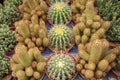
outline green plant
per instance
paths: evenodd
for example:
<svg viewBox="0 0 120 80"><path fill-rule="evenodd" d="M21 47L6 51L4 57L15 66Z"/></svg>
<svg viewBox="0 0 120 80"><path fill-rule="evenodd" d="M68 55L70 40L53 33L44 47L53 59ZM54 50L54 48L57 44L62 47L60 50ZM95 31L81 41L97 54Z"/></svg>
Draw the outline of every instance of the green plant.
<svg viewBox="0 0 120 80"><path fill-rule="evenodd" d="M120 1L118 0L96 0L97 2L98 11L99 15L100 15L106 20L112 20L117 18L120 17L119 14L120 16Z"/></svg>
<svg viewBox="0 0 120 80"><path fill-rule="evenodd" d="M120 18L116 19L118 20L114 20L111 24L109 29L106 33L106 37L109 41L114 42L120 42Z"/></svg>
<svg viewBox="0 0 120 80"><path fill-rule="evenodd" d="M50 4L52 4L60 2L66 2L68 0L48 0Z"/></svg>
<svg viewBox="0 0 120 80"><path fill-rule="evenodd" d="M52 24L67 24L71 19L71 11L70 7L66 4L62 2L54 4L50 7L49 11L48 18Z"/></svg>
<svg viewBox="0 0 120 80"><path fill-rule="evenodd" d="M120 71L120 54L116 59L116 67L115 65L114 69Z"/></svg>
<svg viewBox="0 0 120 80"><path fill-rule="evenodd" d="M49 61L47 63L47 68L48 76L54 80L69 80L74 77L75 73L75 64L73 60L69 55L63 54L59 53L61 54L56 54L50 57Z"/></svg>
<svg viewBox="0 0 120 80"><path fill-rule="evenodd" d="M65 50L70 47L70 43L71 44L73 40L71 31L67 26L63 25L56 25L50 30L49 34L49 38L51 45L51 47L55 49L56 50Z"/></svg>
<svg viewBox="0 0 120 80"><path fill-rule="evenodd" d="M14 5L10 5L3 7L3 8L0 13L0 23L10 25L8 26L13 26L15 21L19 20L21 17L19 12L16 6Z"/></svg>
<svg viewBox="0 0 120 80"><path fill-rule="evenodd" d="M4 24L0 24L0 51L3 51L5 53L10 51L14 48L16 43L15 36L15 31L10 31L8 25Z"/></svg>
<svg viewBox="0 0 120 80"><path fill-rule="evenodd" d="M2 78L6 76L11 72L10 69L10 64L4 55L4 52L0 51L0 78Z"/></svg>
<svg viewBox="0 0 120 80"><path fill-rule="evenodd" d="M22 4L22 0L5 0L5 4L4 2L5 6L9 5L13 5L18 6L21 4Z"/></svg>

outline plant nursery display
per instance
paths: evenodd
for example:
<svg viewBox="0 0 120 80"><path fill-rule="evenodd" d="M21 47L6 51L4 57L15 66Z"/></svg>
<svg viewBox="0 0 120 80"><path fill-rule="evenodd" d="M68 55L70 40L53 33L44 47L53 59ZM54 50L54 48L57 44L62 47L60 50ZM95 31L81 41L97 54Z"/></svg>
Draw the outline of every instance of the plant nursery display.
<svg viewBox="0 0 120 80"><path fill-rule="evenodd" d="M46 60L45 59L41 54L41 53L37 47L32 48L28 49L27 48L27 47L21 44L18 44L15 48L15 53L12 58L10 62L11 63L12 75L14 77L18 79L19 80L40 80L42 77L43 76L46 64Z"/></svg>
<svg viewBox="0 0 120 80"><path fill-rule="evenodd" d="M103 17L103 19L108 20L113 20L117 18L120 18L120 1L118 0L96 0L97 4L97 7L99 15Z"/></svg>
<svg viewBox="0 0 120 80"><path fill-rule="evenodd" d="M79 73L83 75L86 79L96 80L97 79L102 79L110 70L113 66L112 63L115 59L116 57L119 53L119 47L118 47L111 49L108 53L107 51L109 48L109 42L105 39L97 39L85 45L81 44L80 46L79 44L79 50L77 56L76 54L76 58L78 62L77 67L76 65L78 72L79 70Z"/></svg>
<svg viewBox="0 0 120 80"><path fill-rule="evenodd" d="M32 48L36 46L37 47L41 50L41 51L49 45L49 41L47 37L47 31L45 23L41 18L39 21L38 15L34 14L31 18L31 21L27 20L23 20L25 19L19 21L15 23L16 29L16 40L20 43L21 43L25 44L28 48Z"/></svg>
<svg viewBox="0 0 120 80"><path fill-rule="evenodd" d="M10 69L10 64L7 59L4 55L4 52L0 51L0 80L6 76L10 74L11 70Z"/></svg>
<svg viewBox="0 0 120 80"><path fill-rule="evenodd" d="M60 3L56 3L51 6L49 10L48 17L49 22L52 24L68 24L71 20L71 15L72 17L71 10L71 9L69 5L65 3L61 2Z"/></svg>
<svg viewBox="0 0 120 80"><path fill-rule="evenodd" d="M119 44L120 40L120 37L119 39L120 35L120 18L116 20L113 20L113 21L110 26L110 27L106 33L106 37L109 41L114 42L118 42Z"/></svg>
<svg viewBox="0 0 120 80"><path fill-rule="evenodd" d="M119 80L120 74L120 16L120 0L1 0L4 2L0 6L0 80L110 80L114 79Z"/></svg>
<svg viewBox="0 0 120 80"><path fill-rule="evenodd" d="M110 23L109 21L104 21L100 16L96 14L97 12L95 10L93 1L87 1L86 6L84 7L86 7L85 11L80 17L76 18L76 20L77 24L73 27L73 32L75 36L75 42L78 46L80 42L81 43L85 44L89 42L90 41L92 41L99 38L104 38L105 36L105 32L108 30Z"/></svg>
<svg viewBox="0 0 120 80"><path fill-rule="evenodd" d="M15 35L15 31L11 31L9 30L9 26L5 24L0 24L0 51L4 52L4 54L11 51L12 50L13 50L16 44Z"/></svg>
<svg viewBox="0 0 120 80"><path fill-rule="evenodd" d="M47 10L48 12L48 7L45 1L43 0L23 0L22 3L23 4L19 6L19 11L21 12L23 19L25 19L30 20L31 16L35 14L37 14L39 18L43 18L41 19L46 20Z"/></svg>
<svg viewBox="0 0 120 80"><path fill-rule="evenodd" d="M73 57L69 56L71 55L65 54L64 54L60 52L59 54L54 54L51 56L50 57L48 60L47 65L47 71L48 75L51 79L52 80L70 80L74 77L76 72L74 71L76 71L75 67L75 63Z"/></svg>
<svg viewBox="0 0 120 80"><path fill-rule="evenodd" d="M68 26L62 25L55 25L50 31L48 37L49 37L49 41L52 48L59 51L68 49L69 48L72 46L73 38L72 33L70 29L71 28L66 27Z"/></svg>

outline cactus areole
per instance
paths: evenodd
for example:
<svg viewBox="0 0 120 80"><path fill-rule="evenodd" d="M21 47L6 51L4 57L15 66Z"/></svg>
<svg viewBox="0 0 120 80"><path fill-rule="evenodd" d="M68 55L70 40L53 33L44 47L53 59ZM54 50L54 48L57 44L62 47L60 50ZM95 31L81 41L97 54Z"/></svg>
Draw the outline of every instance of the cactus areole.
<svg viewBox="0 0 120 80"><path fill-rule="evenodd" d="M66 4L62 2L58 2L60 3L56 3L51 6L49 10L48 18L50 23L53 24L68 24L71 20L71 8Z"/></svg>
<svg viewBox="0 0 120 80"><path fill-rule="evenodd" d="M50 31L49 35L49 39L51 44L51 47L56 50L59 51L63 50L64 51L70 48L71 46L70 45L72 44L73 40L71 31L67 26L63 25L55 25Z"/></svg>
<svg viewBox="0 0 120 80"><path fill-rule="evenodd" d="M60 54L54 54L48 58L47 65L47 74L49 77L50 78L53 80L71 80L75 75L76 71L75 64L76 64L74 58L68 54L64 54L60 52Z"/></svg>

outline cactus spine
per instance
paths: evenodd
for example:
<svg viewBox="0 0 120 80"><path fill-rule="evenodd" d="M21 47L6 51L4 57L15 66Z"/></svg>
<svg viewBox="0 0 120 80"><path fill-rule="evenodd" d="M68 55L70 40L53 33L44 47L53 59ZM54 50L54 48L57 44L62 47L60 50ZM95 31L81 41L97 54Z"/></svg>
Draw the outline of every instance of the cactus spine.
<svg viewBox="0 0 120 80"><path fill-rule="evenodd" d="M67 2L67 0L48 0L49 3L52 4L60 2Z"/></svg>
<svg viewBox="0 0 120 80"><path fill-rule="evenodd" d="M54 4L50 7L49 11L48 18L52 24L67 24L71 19L71 11L70 7L66 4L62 2Z"/></svg>
<svg viewBox="0 0 120 80"><path fill-rule="evenodd" d="M69 46L72 42L72 35L71 37L72 33L71 35L71 30L67 27L64 25L56 25L50 30L49 37L49 38L51 45L52 48L55 48L55 50L65 50L71 46Z"/></svg>

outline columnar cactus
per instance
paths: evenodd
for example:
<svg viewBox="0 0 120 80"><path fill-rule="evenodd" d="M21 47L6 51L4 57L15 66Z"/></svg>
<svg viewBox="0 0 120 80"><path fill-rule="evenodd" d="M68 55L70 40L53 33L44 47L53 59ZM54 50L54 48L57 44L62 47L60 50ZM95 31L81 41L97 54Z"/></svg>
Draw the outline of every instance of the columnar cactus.
<svg viewBox="0 0 120 80"><path fill-rule="evenodd" d="M5 57L3 53L5 52L0 51L0 78L2 78L9 74L10 72L10 65L8 61Z"/></svg>
<svg viewBox="0 0 120 80"><path fill-rule="evenodd" d="M63 54L56 54L52 56L51 56L47 64L47 68L48 76L53 80L69 80L74 77L75 73L75 64L73 60L69 55Z"/></svg>
<svg viewBox="0 0 120 80"><path fill-rule="evenodd" d="M49 3L52 4L59 2L67 2L67 0L48 0Z"/></svg>
<svg viewBox="0 0 120 80"><path fill-rule="evenodd" d="M15 36L15 32L14 31L10 31L9 28L9 26L5 24L0 24L0 51L3 51L5 53L10 51L14 48L16 43Z"/></svg>
<svg viewBox="0 0 120 80"><path fill-rule="evenodd" d="M67 24L71 19L71 11L70 7L66 4L62 2L58 3L56 3L51 6L49 10L48 18L51 23L54 24Z"/></svg>
<svg viewBox="0 0 120 80"><path fill-rule="evenodd" d="M64 25L55 25L50 31L49 36L50 44L51 42L51 47L55 49L56 50L65 50L70 47L71 42L72 44L73 37L72 39L72 34L70 29Z"/></svg>

